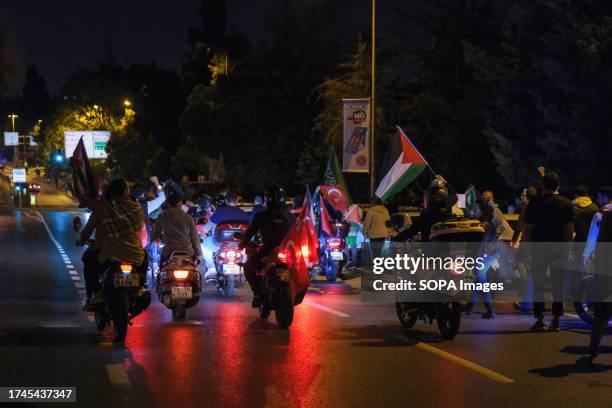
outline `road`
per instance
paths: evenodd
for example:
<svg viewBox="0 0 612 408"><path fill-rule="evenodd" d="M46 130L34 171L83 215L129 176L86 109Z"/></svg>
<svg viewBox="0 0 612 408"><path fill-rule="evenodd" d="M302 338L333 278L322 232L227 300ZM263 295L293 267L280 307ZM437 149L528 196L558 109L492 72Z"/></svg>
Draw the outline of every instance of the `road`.
<svg viewBox="0 0 612 408"><path fill-rule="evenodd" d="M463 407L570 406L609 407L612 390L612 338L605 338L601 356L593 363L587 358L588 328L573 316L564 316L560 333L531 333L527 330L532 322L530 316L512 314L507 305L498 304L499 318L484 322L477 313L462 320L461 333L452 341L441 341L435 334L435 327L421 323L408 333L401 330L392 305L363 304L355 284L315 284L303 304L297 307L294 323L290 330L278 330L273 320L261 321L250 307L248 289L240 288L235 299L222 299L209 287L198 305L187 311L187 320L173 323L170 312L156 299L130 330L124 347L112 344L110 331L97 333L87 313L80 311L83 293L81 249L74 247L75 233L71 228L74 210L48 211L18 211L0 208L0 386L77 386L78 407L128 406L133 407L375 407L390 406Z"/></svg>

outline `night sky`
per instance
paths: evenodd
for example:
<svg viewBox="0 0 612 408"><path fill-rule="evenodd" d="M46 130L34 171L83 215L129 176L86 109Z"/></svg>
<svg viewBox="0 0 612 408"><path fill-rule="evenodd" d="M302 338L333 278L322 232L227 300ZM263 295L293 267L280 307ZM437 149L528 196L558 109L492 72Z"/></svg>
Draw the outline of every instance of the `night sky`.
<svg viewBox="0 0 612 408"><path fill-rule="evenodd" d="M186 48L188 28L200 26L198 11L200 0L106 0L102 1L84 0L20 0L3 2L0 8L0 15L11 32L23 66L34 64L38 66L51 91L56 90L69 74L80 68L94 68L98 62L108 60L110 44L116 64L125 65L135 62L147 62L154 61L164 68L180 70L182 55ZM255 39L265 37L267 17L274 8L275 0L228 0L228 19L229 29L246 33ZM379 0L379 27L382 33L411 32L395 15L393 8L399 5L408 6L412 9L423 1ZM367 29L370 17L370 0L354 0L346 3L346 17L342 19L344 26L349 33Z"/></svg>

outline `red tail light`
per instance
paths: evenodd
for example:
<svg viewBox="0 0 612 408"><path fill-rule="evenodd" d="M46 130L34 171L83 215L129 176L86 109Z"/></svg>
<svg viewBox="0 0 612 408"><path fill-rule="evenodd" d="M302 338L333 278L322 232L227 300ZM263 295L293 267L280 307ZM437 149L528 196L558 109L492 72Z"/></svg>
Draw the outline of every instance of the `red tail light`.
<svg viewBox="0 0 612 408"><path fill-rule="evenodd" d="M179 280L186 279L188 276L189 275L189 271L185 270L176 270L174 271L173 272L174 278Z"/></svg>
<svg viewBox="0 0 612 408"><path fill-rule="evenodd" d="M285 263L289 260L289 256L290 256L289 250L285 249L279 251L277 256L279 261Z"/></svg>
<svg viewBox="0 0 612 408"><path fill-rule="evenodd" d="M224 252L224 259L230 262L234 262L236 260L238 253L237 255L237 251L233 250L228 250Z"/></svg>
<svg viewBox="0 0 612 408"><path fill-rule="evenodd" d="M215 227L215 231L220 231L239 230L237 229L244 231L248 230L249 226L250 225L243 224L239 224L223 223L221 224L220 224Z"/></svg>
<svg viewBox="0 0 612 408"><path fill-rule="evenodd" d="M340 249L342 246L342 242L338 240L330 240L326 242L329 249Z"/></svg>

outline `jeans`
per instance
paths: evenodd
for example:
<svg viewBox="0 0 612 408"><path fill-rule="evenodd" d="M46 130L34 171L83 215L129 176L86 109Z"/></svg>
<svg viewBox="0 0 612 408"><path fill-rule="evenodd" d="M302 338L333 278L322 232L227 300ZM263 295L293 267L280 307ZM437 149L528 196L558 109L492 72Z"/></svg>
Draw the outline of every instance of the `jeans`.
<svg viewBox="0 0 612 408"><path fill-rule="evenodd" d="M100 291L100 277L104 271L105 265L98 261L98 255L100 251L92 246L89 246L82 255L83 267L83 272L85 281L87 297L90 298L95 293Z"/></svg>

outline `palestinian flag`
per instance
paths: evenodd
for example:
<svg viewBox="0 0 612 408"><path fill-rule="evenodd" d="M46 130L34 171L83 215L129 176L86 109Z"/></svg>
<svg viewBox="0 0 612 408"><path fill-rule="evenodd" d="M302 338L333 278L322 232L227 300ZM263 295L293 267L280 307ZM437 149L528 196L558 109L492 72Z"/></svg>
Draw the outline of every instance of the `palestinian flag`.
<svg viewBox="0 0 612 408"><path fill-rule="evenodd" d="M339 162L334 150L332 150L329 156L325 172L323 185L332 186L340 185L346 193L347 199L348 204L350 205L351 201L347 185L340 167Z"/></svg>
<svg viewBox="0 0 612 408"><path fill-rule="evenodd" d="M416 179L428 165L426 161L420 153L410 141L399 125L397 128L399 132L400 138L402 145L402 152L394 164L389 171L381 181L375 193L383 202L387 201L391 197L401 191Z"/></svg>
<svg viewBox="0 0 612 408"><path fill-rule="evenodd" d="M89 161L82 137L81 137L70 159L70 165L72 169L75 188L80 188L82 189L81 193L92 197L96 195L96 189L95 189L93 177Z"/></svg>

